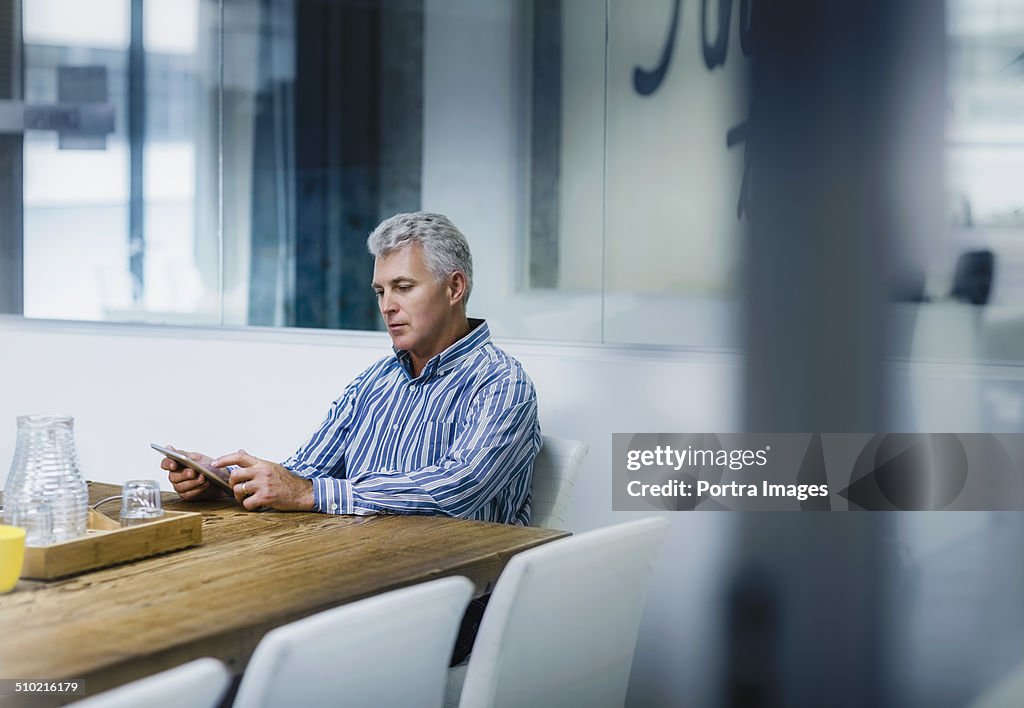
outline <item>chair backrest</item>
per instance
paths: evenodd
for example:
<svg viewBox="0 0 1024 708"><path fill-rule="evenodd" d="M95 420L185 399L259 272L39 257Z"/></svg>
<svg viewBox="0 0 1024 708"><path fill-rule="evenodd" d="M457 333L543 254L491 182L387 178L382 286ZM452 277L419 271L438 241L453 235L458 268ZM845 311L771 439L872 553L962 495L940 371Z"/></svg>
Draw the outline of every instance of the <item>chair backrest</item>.
<svg viewBox="0 0 1024 708"><path fill-rule="evenodd" d="M621 708L624 702L642 612L658 546L670 525L664 518L649 518L554 541L513 556L498 580L479 629L460 700L460 708L517 708L523 706Z"/></svg>
<svg viewBox="0 0 1024 708"><path fill-rule="evenodd" d="M72 704L78 708L137 708L141 706L148 708L213 708L219 704L230 683L231 674L221 661L211 658L203 658L119 687Z"/></svg>
<svg viewBox="0 0 1024 708"><path fill-rule="evenodd" d="M565 515L579 468L588 454L588 446L583 442L562 438L543 436L543 445L534 462L533 479L531 490L531 526L550 528L563 528Z"/></svg>
<svg viewBox="0 0 1024 708"><path fill-rule="evenodd" d="M264 636L249 661L235 700L234 707L351 705L356 706L440 706L443 700L447 668L460 622L473 590L473 584L464 577L451 577L397 590L322 612L276 629Z"/></svg>

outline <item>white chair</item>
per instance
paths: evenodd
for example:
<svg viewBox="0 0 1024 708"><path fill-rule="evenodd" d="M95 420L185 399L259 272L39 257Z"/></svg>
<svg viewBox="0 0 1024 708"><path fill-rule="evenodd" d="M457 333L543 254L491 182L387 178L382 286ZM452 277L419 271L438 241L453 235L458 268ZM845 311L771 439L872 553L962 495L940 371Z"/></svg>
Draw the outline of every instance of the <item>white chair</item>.
<svg viewBox="0 0 1024 708"><path fill-rule="evenodd" d="M480 627L467 668L455 667L449 674L448 705L456 703L462 708L519 708L523 706L621 708L624 703L638 631L656 553L670 523L663 518L648 518L555 541L515 555L499 578ZM466 677L459 697L456 684L463 669Z"/></svg>
<svg viewBox="0 0 1024 708"><path fill-rule="evenodd" d="M473 584L464 577L450 577L402 589L335 608L272 630L260 641L245 670L234 704L236 708L275 706L373 706L377 707L440 706L443 702L446 672L460 620L473 592Z"/></svg>
<svg viewBox="0 0 1024 708"><path fill-rule="evenodd" d="M532 504L531 515L531 526L548 528L563 528L565 515L579 468L588 454L588 447L584 442L548 436L543 436L543 445L535 460L531 493Z"/></svg>
<svg viewBox="0 0 1024 708"><path fill-rule="evenodd" d="M531 526L555 529L563 529L565 516L579 469L589 450L587 443L570 439L543 435L543 443L534 463L531 491ZM465 677L468 664L463 663L450 669L447 682L445 708L455 708L458 704L458 699Z"/></svg>
<svg viewBox="0 0 1024 708"><path fill-rule="evenodd" d="M211 708L218 706L231 681L231 675L224 663L212 658L203 658L119 687L72 704L76 708L161 708Z"/></svg>

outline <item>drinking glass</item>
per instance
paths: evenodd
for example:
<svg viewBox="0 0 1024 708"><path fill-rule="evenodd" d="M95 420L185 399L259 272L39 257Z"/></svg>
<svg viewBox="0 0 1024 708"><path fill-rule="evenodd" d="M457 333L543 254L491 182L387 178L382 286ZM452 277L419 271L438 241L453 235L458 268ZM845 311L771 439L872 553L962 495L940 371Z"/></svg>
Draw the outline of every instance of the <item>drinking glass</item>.
<svg viewBox="0 0 1024 708"><path fill-rule="evenodd" d="M55 542L53 512L52 506L48 498L40 496L23 496L5 505L5 518L11 526L23 528L26 533L24 545L36 547L49 545Z"/></svg>
<svg viewBox="0 0 1024 708"><path fill-rule="evenodd" d="M122 492L122 504L120 516L121 526L129 526L147 522L161 517L163 514L159 484L156 480L130 480L124 484Z"/></svg>

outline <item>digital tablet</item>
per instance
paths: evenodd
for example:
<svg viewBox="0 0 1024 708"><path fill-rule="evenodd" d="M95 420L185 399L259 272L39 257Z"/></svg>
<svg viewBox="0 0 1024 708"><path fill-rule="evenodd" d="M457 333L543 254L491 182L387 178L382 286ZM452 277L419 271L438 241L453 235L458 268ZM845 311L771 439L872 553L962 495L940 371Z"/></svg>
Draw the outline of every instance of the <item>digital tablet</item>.
<svg viewBox="0 0 1024 708"><path fill-rule="evenodd" d="M206 467L195 461L175 451L153 443L150 444L152 448L167 457L198 472L208 479L209 481L223 489L233 496L234 492L226 474L221 471Z"/></svg>

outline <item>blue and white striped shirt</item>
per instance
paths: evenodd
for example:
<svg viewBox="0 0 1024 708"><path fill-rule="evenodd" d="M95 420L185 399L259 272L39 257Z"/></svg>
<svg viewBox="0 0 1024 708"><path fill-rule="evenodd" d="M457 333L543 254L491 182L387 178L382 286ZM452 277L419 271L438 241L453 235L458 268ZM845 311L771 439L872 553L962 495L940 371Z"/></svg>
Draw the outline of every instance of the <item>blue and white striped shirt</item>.
<svg viewBox="0 0 1024 708"><path fill-rule="evenodd" d="M411 377L408 354L398 349L359 375L332 405L318 431L282 464L296 474L312 480L315 509L326 513L367 515L380 513L435 514L479 520L527 525L530 515L530 489L534 459L541 446L535 388L519 362L492 344L488 326L482 320L470 320L471 332L427 362L418 378Z"/></svg>

